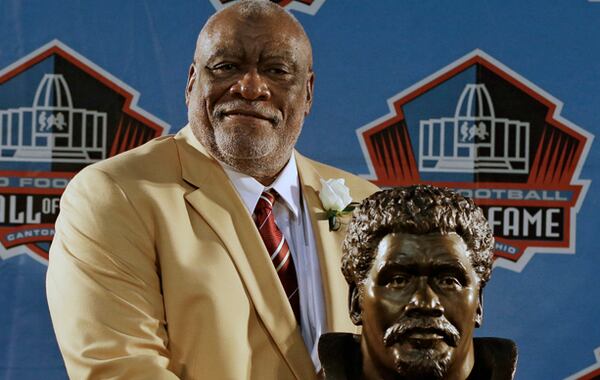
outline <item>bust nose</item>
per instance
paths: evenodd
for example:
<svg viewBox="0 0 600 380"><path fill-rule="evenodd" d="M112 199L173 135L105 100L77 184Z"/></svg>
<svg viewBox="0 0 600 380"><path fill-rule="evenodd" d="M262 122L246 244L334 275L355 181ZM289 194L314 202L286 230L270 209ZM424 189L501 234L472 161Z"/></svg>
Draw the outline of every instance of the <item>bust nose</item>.
<svg viewBox="0 0 600 380"><path fill-rule="evenodd" d="M269 88L263 77L262 77L255 68L249 71L248 71L235 83L231 86L230 91L231 93L242 97L247 100L269 100L271 96L271 93Z"/></svg>
<svg viewBox="0 0 600 380"><path fill-rule="evenodd" d="M444 310L437 295L430 285L426 276L424 276L419 278L414 292L405 308L407 316L419 316L442 317Z"/></svg>

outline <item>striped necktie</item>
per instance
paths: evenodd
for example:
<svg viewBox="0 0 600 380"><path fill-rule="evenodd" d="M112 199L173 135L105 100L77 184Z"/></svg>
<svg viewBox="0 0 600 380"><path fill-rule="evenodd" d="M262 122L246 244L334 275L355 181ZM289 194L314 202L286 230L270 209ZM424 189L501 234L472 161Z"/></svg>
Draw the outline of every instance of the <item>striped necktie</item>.
<svg viewBox="0 0 600 380"><path fill-rule="evenodd" d="M266 247L291 306L298 323L300 323L300 312L299 295L296 271L288 244L275 222L273 211L273 206L276 200L277 193L268 191L262 193L256 206L254 213L254 219L261 237Z"/></svg>

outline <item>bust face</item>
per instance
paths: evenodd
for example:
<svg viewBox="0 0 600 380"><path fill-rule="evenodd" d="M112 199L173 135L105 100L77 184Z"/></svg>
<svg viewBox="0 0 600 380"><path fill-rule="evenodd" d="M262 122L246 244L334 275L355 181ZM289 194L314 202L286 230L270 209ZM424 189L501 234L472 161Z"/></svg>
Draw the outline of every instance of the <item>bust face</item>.
<svg viewBox="0 0 600 380"><path fill-rule="evenodd" d="M400 233L392 233L384 237L378 246L375 259L365 281L361 286L362 294L356 307L360 307L363 328L361 342L361 349L363 353L363 370L369 379L380 378L467 378L474 362L472 337L474 326L481 320L480 286L479 279L470 262L467 246L461 237L455 233L443 235L438 233L419 235Z"/></svg>

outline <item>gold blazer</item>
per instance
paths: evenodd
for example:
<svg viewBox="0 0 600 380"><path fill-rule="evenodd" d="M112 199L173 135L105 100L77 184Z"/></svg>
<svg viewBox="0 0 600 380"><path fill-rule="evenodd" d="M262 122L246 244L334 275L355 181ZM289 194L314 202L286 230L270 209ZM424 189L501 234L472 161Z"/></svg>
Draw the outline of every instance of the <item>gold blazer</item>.
<svg viewBox="0 0 600 380"><path fill-rule="evenodd" d="M74 379L267 379L315 379L314 368L276 273L250 215L221 167L195 138L188 125L176 135L162 137L131 151L85 168L71 182L63 195L48 267L47 295L54 328L69 376ZM303 196L308 205L317 245L325 297L328 331L357 332L348 316L347 287L340 270L341 242L345 231L330 232L319 198L320 178L345 178L354 199L360 200L378 189L374 185L348 173L310 160L295 152Z"/></svg>

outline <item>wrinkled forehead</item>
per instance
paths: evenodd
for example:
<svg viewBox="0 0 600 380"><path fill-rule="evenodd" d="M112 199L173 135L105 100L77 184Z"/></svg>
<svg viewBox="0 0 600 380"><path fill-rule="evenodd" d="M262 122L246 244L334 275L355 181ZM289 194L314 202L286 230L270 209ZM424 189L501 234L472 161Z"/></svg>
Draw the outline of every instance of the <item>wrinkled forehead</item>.
<svg viewBox="0 0 600 380"><path fill-rule="evenodd" d="M312 63L312 55L310 43L304 31L299 24L292 19L285 11L279 13L249 17L232 12L223 12L210 19L200 33L197 43L195 59L205 60L212 55L219 54L233 54L238 55L261 54L286 56L297 61L306 61L310 67Z"/></svg>

